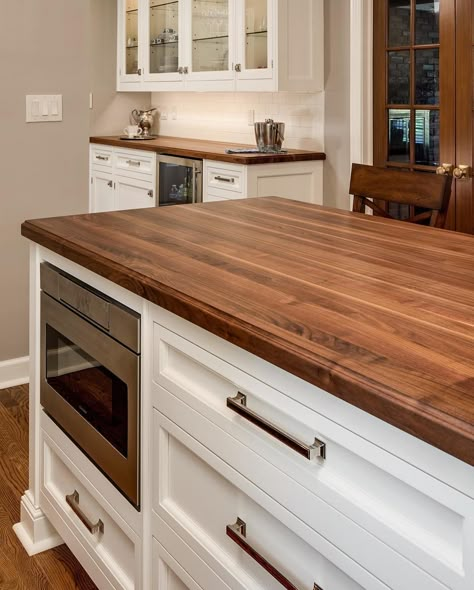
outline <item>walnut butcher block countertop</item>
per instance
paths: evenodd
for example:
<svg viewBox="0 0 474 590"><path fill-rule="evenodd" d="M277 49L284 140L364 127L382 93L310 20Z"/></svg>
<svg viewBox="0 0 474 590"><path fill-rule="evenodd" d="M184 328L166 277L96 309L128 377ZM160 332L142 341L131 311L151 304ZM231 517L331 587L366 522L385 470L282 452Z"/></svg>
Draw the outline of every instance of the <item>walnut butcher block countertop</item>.
<svg viewBox="0 0 474 590"><path fill-rule="evenodd" d="M474 466L474 237L272 197L264 198L94 214L26 221L21 234L227 340Z"/></svg>
<svg viewBox="0 0 474 590"><path fill-rule="evenodd" d="M178 156L227 162L246 165L317 160L326 160L326 154L319 152L290 149L286 153L270 154L259 153L253 154L225 154L225 148L255 148L255 146L246 145L185 138L160 136L152 140L121 140L119 136L90 137L90 143L106 145L128 149L137 149Z"/></svg>

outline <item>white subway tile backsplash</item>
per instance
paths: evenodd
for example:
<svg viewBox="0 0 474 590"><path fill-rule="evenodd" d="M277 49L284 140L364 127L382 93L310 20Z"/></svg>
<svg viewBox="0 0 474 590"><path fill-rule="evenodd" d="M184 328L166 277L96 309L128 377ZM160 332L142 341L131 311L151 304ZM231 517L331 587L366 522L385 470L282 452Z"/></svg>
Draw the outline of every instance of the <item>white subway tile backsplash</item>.
<svg viewBox="0 0 474 590"><path fill-rule="evenodd" d="M174 109L178 115L176 121L169 117L164 121L158 120L158 132L162 135L180 136L236 143L245 143L254 145L255 141L253 127L248 125L248 110L254 110L256 121L270 118L285 122L286 129L284 147L318 150L324 150L324 93L292 93L288 92L268 93L235 93L231 92L211 93L182 93L152 93L152 104L159 110L170 112Z"/></svg>

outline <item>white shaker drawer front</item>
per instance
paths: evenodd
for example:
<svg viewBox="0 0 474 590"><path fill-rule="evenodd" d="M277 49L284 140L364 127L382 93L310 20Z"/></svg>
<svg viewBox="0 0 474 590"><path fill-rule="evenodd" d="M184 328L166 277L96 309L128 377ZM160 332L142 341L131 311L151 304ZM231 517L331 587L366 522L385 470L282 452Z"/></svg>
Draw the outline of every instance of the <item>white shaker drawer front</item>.
<svg viewBox="0 0 474 590"><path fill-rule="evenodd" d="M113 162L113 151L112 149L101 146L95 144L91 144L90 152L91 154L91 164L95 166L97 165L112 168Z"/></svg>
<svg viewBox="0 0 474 590"><path fill-rule="evenodd" d="M244 167L240 165L234 165L230 164L224 165L213 164L205 167L205 181L207 185L207 192L213 193L218 197L220 193L229 195L227 198L240 198L236 195L244 195Z"/></svg>
<svg viewBox="0 0 474 590"><path fill-rule="evenodd" d="M125 151L117 150L114 155L115 163L115 171L118 173L126 172L140 175L151 175L154 173L155 161L155 155L152 153L135 150Z"/></svg>
<svg viewBox="0 0 474 590"><path fill-rule="evenodd" d="M208 449L195 438L196 432L189 434L162 414L154 410L153 511L233 590L281 590L281 580L286 580L287 587L308 590L315 588L346 590L388 590L386 586L321 536L316 534L304 523L295 517ZM246 530L240 528L240 521L246 522ZM227 444L225 440L219 440L219 446ZM197 425L200 434L204 430Z"/></svg>
<svg viewBox="0 0 474 590"><path fill-rule="evenodd" d="M467 590L472 582L472 569L469 558L474 519L474 504L471 499L424 473L336 423L259 380L163 327L155 324L154 380L200 414L229 434L299 485L298 491L284 503L289 509L317 530L319 519L305 515L304 508L310 501L323 501L383 542L393 559L399 554L450 587ZM279 482L262 479L259 485L271 496L280 500L282 492ZM382 569L380 575L383 580L384 567L380 561L374 565ZM355 543L353 557L362 563L355 555L360 547ZM245 475L253 480L250 471Z"/></svg>
<svg viewBox="0 0 474 590"><path fill-rule="evenodd" d="M167 524L155 514L153 514L153 527L158 531L157 536L152 542L153 578L153 590L229 590L229 588L203 560L199 558Z"/></svg>
<svg viewBox="0 0 474 590"><path fill-rule="evenodd" d="M154 397L164 412L161 422L169 424L161 429L180 428L205 448L208 455L214 457L214 461L209 461L205 454L201 455L215 468L221 461L229 467L234 475L231 481L264 507L309 545L348 574L364 588L376 587L369 576L368 572L388 587L397 590L412 588L419 590L444 590L448 587L435 579L328 504L308 491L242 444L161 387L155 386ZM354 563L358 564L359 571L353 571ZM255 486L260 490L255 496ZM173 437L179 436L173 430ZM228 474L222 472L225 477L229 478ZM271 490L269 495L264 492Z"/></svg>
<svg viewBox="0 0 474 590"><path fill-rule="evenodd" d="M139 569L139 539L128 525L115 513L111 517L111 512L105 509L106 501L100 501L97 489L87 485L87 480L79 473L74 473L68 459L47 434L43 432L43 468L41 488L42 504L47 515L64 540L70 545L74 552L86 550L95 562L103 577L107 579L109 583L107 587L128 590L138 589ZM89 572L93 578L95 572Z"/></svg>

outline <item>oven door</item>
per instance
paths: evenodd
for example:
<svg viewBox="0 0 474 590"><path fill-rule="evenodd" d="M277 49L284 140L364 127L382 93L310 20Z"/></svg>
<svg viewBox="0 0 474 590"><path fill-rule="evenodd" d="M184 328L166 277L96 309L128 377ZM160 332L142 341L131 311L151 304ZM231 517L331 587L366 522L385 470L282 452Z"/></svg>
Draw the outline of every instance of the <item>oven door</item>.
<svg viewBox="0 0 474 590"><path fill-rule="evenodd" d="M139 475L138 471L139 427L139 356L75 313L42 291L41 296L41 402L45 411L88 456L137 508L139 507Z"/></svg>

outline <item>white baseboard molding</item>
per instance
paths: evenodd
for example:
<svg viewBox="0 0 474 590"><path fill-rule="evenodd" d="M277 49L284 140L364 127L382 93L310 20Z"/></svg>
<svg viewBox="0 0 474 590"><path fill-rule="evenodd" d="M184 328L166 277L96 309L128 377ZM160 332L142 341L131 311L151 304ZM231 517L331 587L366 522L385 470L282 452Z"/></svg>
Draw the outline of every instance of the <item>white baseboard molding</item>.
<svg viewBox="0 0 474 590"><path fill-rule="evenodd" d="M31 494L28 490L21 498L21 521L12 527L29 556L51 549L63 543L63 541L42 511L34 506L31 500Z"/></svg>
<svg viewBox="0 0 474 590"><path fill-rule="evenodd" d="M6 388L24 384L29 382L29 356L12 359L0 362L0 390Z"/></svg>

